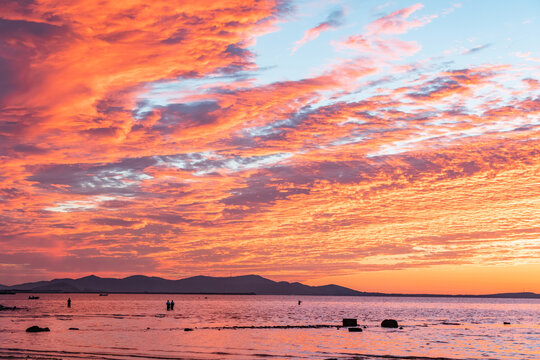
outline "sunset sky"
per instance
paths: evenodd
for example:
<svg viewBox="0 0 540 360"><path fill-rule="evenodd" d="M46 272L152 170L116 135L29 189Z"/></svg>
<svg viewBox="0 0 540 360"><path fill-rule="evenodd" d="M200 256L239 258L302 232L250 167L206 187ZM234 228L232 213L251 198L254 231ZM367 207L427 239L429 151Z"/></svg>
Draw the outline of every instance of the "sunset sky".
<svg viewBox="0 0 540 360"><path fill-rule="evenodd" d="M175 279L201 274L219 276L258 274L274 280L298 281L314 285L334 283L363 291L465 293L540 291L540 1L493 1L309 1L233 0L229 1L119 0L2 0L0 20L0 285L62 277L152 275Z"/></svg>

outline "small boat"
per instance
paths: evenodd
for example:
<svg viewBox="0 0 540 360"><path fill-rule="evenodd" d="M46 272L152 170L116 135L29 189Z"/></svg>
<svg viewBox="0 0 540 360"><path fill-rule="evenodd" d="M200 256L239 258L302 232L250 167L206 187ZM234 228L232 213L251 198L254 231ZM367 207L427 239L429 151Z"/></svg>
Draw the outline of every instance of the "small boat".
<svg viewBox="0 0 540 360"><path fill-rule="evenodd" d="M99 296L108 296L108 293L100 293Z"/></svg>
<svg viewBox="0 0 540 360"><path fill-rule="evenodd" d="M28 299L33 299L31 300L39 299L39 296L29 296Z"/></svg>

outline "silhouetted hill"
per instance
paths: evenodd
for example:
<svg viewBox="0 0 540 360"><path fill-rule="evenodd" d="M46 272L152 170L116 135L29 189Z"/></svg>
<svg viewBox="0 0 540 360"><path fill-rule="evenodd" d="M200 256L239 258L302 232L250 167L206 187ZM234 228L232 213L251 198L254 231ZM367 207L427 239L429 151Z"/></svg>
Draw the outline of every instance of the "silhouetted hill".
<svg viewBox="0 0 540 360"><path fill-rule="evenodd" d="M209 293L234 294L295 295L363 295L364 293L336 285L316 286L310 286L299 283L277 282L255 275L228 277L197 276L178 280L169 280L156 277L150 277L139 275L127 277L122 279L97 277L93 275L77 279L56 279L49 281L42 281L9 286L5 288L20 291L47 292L93 292L126 293Z"/></svg>
<svg viewBox="0 0 540 360"><path fill-rule="evenodd" d="M540 299L540 295L529 292L492 294L486 295L448 295L426 294L391 294L363 292L336 285L310 286L295 282L291 283L284 281L278 282L256 275L250 275L231 277L196 276L178 280L170 280L157 277L149 277L141 275L130 276L122 279L112 278L103 278L93 275L77 279L56 279L49 281L41 281L1 287L0 290L10 290L32 292L91 292L100 293L104 292L111 293L182 293L215 294L247 294L270 295L323 295L346 296L389 296L412 297L420 296L433 297L478 297L501 298L523 298Z"/></svg>
<svg viewBox="0 0 540 360"><path fill-rule="evenodd" d="M487 297L506 298L540 298L540 294L538 294L530 292L520 292L518 293L503 293L487 295Z"/></svg>

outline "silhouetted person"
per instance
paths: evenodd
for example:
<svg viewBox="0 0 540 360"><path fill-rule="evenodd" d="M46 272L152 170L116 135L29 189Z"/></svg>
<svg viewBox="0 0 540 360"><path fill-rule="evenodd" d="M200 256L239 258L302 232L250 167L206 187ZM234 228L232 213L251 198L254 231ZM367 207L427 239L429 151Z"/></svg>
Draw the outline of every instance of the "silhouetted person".
<svg viewBox="0 0 540 360"><path fill-rule="evenodd" d="M170 307L171 310L174 310L174 300L171 300Z"/></svg>
<svg viewBox="0 0 540 360"><path fill-rule="evenodd" d="M166 303L167 311L169 311L171 307L171 304L169 300L168 299Z"/></svg>
<svg viewBox="0 0 540 360"><path fill-rule="evenodd" d="M71 300L72 299L68 298L67 303L67 307L70 308L71 306Z"/></svg>

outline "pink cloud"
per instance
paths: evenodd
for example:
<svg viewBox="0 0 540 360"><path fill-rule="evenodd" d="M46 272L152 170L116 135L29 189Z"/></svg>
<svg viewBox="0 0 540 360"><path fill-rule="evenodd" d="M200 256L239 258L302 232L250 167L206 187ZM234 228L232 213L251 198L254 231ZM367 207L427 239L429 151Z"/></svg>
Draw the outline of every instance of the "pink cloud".
<svg viewBox="0 0 540 360"><path fill-rule="evenodd" d="M432 19L437 17L437 15L432 15L418 19L418 18L408 21L407 18L414 12L423 8L423 4L417 3L407 8L401 9L381 18L378 19L367 26L367 34L370 35L395 34L402 34L413 28L419 27L429 23Z"/></svg>
<svg viewBox="0 0 540 360"><path fill-rule="evenodd" d="M326 20L318 25L306 31L302 39L296 42L296 46L294 47L293 52L306 43L311 41L317 38L321 33L335 28L339 26L343 23L343 19L344 15L342 10L337 10L329 14Z"/></svg>
<svg viewBox="0 0 540 360"><path fill-rule="evenodd" d="M387 39L378 38L378 37L371 38L361 35L355 35L346 39L345 41L338 43L338 46L356 50L356 51L378 57L382 57L394 60L400 59L404 56L410 56L420 51L421 47L416 41L405 41L393 38Z"/></svg>
<svg viewBox="0 0 540 360"><path fill-rule="evenodd" d="M410 56L420 51L421 47L417 42L400 40L388 36L406 33L410 29L422 26L430 22L436 15L429 16L407 20L411 14L424 7L422 4L418 3L407 8L403 8L372 22L365 27L366 30L364 34L351 36L343 41L334 44L339 48L351 49L378 59L393 60L397 60L406 56Z"/></svg>

